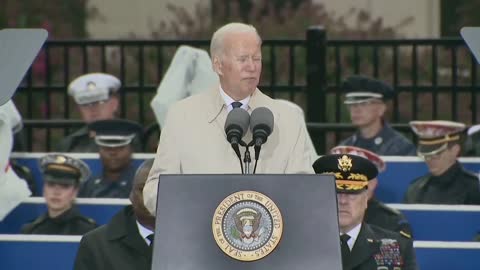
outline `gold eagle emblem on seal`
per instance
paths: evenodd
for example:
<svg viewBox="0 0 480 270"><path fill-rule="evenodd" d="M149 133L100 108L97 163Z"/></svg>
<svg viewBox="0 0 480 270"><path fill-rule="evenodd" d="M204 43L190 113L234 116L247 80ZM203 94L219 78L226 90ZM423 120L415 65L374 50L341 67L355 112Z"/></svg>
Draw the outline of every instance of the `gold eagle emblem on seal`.
<svg viewBox="0 0 480 270"><path fill-rule="evenodd" d="M273 252L279 243L283 232L283 220L280 210L272 200L264 194L254 191L240 191L232 194L227 197L218 205L213 216L212 225L213 236L220 249L227 255L234 259L242 261L253 261L261 259Z"/></svg>

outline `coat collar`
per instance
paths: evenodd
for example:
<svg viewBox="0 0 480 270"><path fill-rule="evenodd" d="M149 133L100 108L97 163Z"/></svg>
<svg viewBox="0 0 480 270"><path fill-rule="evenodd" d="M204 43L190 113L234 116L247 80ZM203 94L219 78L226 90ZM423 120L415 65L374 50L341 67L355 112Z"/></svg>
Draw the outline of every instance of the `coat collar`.
<svg viewBox="0 0 480 270"><path fill-rule="evenodd" d="M353 269L364 262L369 260L375 254L379 252L380 247L380 243L371 228L365 223L363 223L359 234L354 246L353 247L349 262L348 269Z"/></svg>
<svg viewBox="0 0 480 270"><path fill-rule="evenodd" d="M217 119L222 120L221 123L224 123L226 119L227 113L226 105L222 97L219 92L219 88L215 88L210 90L208 94L209 100L214 101L209 105L208 118L208 122L211 123ZM248 104L249 107L247 111L250 113L257 107L264 106L267 102L268 98L257 88L252 94Z"/></svg>
<svg viewBox="0 0 480 270"><path fill-rule="evenodd" d="M136 224L136 220L133 212L133 208L130 204L129 206L127 206L121 211L114 216L109 224L108 223L107 237L109 241L120 241L127 246L135 250L139 253L144 255L151 260L151 252L149 248L144 240L140 235Z"/></svg>

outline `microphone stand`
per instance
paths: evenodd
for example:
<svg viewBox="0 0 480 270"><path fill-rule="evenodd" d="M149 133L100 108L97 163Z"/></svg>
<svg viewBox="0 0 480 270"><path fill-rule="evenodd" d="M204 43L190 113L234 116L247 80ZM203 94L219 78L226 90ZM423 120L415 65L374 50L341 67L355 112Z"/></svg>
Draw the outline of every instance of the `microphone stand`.
<svg viewBox="0 0 480 270"><path fill-rule="evenodd" d="M248 145L242 140L240 143L240 145L245 147L246 149L244 156L243 163L244 161L244 174L251 174L250 169L251 158L249 148L251 145L251 143L248 144Z"/></svg>

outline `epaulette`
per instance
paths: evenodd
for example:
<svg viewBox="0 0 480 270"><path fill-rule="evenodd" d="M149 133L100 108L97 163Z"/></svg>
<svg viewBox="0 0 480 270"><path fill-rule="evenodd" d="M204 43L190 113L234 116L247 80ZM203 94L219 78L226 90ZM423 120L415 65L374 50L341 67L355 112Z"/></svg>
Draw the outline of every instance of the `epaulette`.
<svg viewBox="0 0 480 270"><path fill-rule="evenodd" d="M94 225L96 225L96 221L94 219L87 217L79 215L79 216L76 217L79 218L81 220L86 222L87 223Z"/></svg>
<svg viewBox="0 0 480 270"><path fill-rule="evenodd" d="M411 239L412 237L410 233L405 232L405 231L402 230L398 233L401 235L405 237L406 238Z"/></svg>
<svg viewBox="0 0 480 270"><path fill-rule="evenodd" d="M383 203L379 203L379 205L382 209L391 214L396 215L394 216L402 215L400 211L396 209L392 208L388 206Z"/></svg>

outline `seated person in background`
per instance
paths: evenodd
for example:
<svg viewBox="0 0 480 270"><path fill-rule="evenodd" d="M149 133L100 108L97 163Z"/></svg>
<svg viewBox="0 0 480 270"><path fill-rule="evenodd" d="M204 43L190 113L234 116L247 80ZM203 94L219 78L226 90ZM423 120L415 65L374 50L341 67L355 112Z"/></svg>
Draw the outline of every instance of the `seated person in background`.
<svg viewBox="0 0 480 270"><path fill-rule="evenodd" d="M99 153L102 166L102 174L99 176L95 176L86 181L80 190L79 197L128 198L131 190L134 174L136 169L132 159L133 148L132 143L135 137L141 134L142 128L138 123L132 121L117 119L96 121L88 125L89 129L95 134L94 141L99 147Z"/></svg>
<svg viewBox="0 0 480 270"><path fill-rule="evenodd" d="M132 190L129 197L132 205L127 206L120 212L115 215L109 223L98 228L83 236L77 254L74 267L75 270L87 270L132 269L143 270L141 269L151 269L153 232L155 225L155 218L148 212L143 203L143 188L149 172L153 164L153 160L146 160L138 169L135 176Z"/></svg>
<svg viewBox="0 0 480 270"><path fill-rule="evenodd" d="M358 128L358 131L350 137L340 143L340 145L345 145L361 147L379 155L401 156L408 155L415 155L415 147L408 139L398 132L391 128L384 118L387 108L386 101L392 99L395 94L394 90L391 86L380 80L358 75L354 75L347 78L343 83L341 87L346 94L346 98L344 102L348 107L352 123Z"/></svg>
<svg viewBox="0 0 480 270"><path fill-rule="evenodd" d="M96 227L96 223L91 219L81 215L74 205L74 201L77 195L79 185L89 176L90 171L87 165L82 161L65 155L55 154L50 154L40 159L40 166L43 174L44 188L43 193L46 201L48 212L41 216L31 223L24 225L21 230L21 233L28 234L47 234L70 235L82 235Z"/></svg>
<svg viewBox="0 0 480 270"><path fill-rule="evenodd" d="M317 174L333 174L336 180L339 226L343 269L392 269L405 270L418 269L412 240L398 233L381 228L364 222L364 216L367 208L369 179L376 178L378 171L374 164L365 158L356 155L342 154L321 156L312 166Z"/></svg>
<svg viewBox="0 0 480 270"><path fill-rule="evenodd" d="M367 193L368 191L368 206L365 215L364 221L369 224L375 225L382 228L398 232L408 238L411 238L412 234L411 227L406 218L401 212L386 205L378 200L374 197L378 182L378 178L377 177L369 179ZM357 155L365 158L372 162L376 166L379 173L383 172L386 168L386 164L382 158L374 153L364 149L352 146L337 146L331 150L331 154L344 154Z"/></svg>
<svg viewBox="0 0 480 270"><path fill-rule="evenodd" d="M121 87L121 83L119 79L112 75L101 73L91 73L80 76L71 82L68 87L68 94L73 97L79 111L82 119L87 125L95 121L99 120L114 119L118 112L119 108L119 97L117 93ZM97 152L98 148L93 139L93 134L89 131L86 125L60 141L60 142L55 150L59 152ZM139 142L135 142L135 149L141 151L141 146Z"/></svg>
<svg viewBox="0 0 480 270"><path fill-rule="evenodd" d="M467 132L467 137L465 143L465 147L464 156L480 157L480 124L478 124L470 127Z"/></svg>
<svg viewBox="0 0 480 270"><path fill-rule="evenodd" d="M418 155L424 159L429 169L429 173L414 180L410 184L404 198L404 203L445 204L480 204L480 190L478 177L473 173L465 170L457 160L462 151L462 144L464 140L466 126L462 123L447 121L413 121L409 124L419 138L418 143Z"/></svg>

